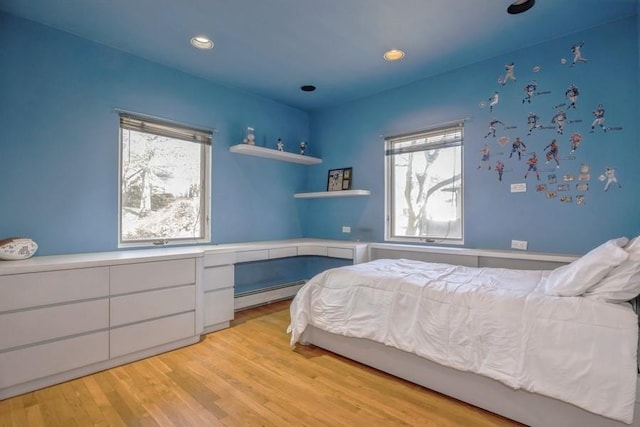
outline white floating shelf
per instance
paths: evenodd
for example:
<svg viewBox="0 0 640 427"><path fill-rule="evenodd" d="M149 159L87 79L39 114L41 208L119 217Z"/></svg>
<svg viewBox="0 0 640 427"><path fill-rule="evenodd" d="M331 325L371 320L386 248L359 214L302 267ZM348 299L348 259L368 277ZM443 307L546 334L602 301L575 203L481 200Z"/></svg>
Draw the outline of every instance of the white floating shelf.
<svg viewBox="0 0 640 427"><path fill-rule="evenodd" d="M343 190L341 191L326 191L318 192L302 193L298 193L294 194L294 198L316 198L339 197L366 196L370 195L370 190Z"/></svg>
<svg viewBox="0 0 640 427"><path fill-rule="evenodd" d="M309 165L322 163L322 159L312 157L268 148L246 144L239 144L230 147L230 151L234 153L260 157L284 161Z"/></svg>

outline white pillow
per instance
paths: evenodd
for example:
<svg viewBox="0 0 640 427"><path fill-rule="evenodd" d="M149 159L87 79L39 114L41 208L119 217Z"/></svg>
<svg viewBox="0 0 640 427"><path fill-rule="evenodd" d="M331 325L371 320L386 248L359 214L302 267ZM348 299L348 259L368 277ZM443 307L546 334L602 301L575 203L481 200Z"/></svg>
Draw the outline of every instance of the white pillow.
<svg viewBox="0 0 640 427"><path fill-rule="evenodd" d="M611 270L619 265L630 256L622 247L629 241L625 238L619 238L610 240L592 250L583 256L569 264L555 269L549 275L545 287L545 294L553 296L576 296L581 295L602 280Z"/></svg>
<svg viewBox="0 0 640 427"><path fill-rule="evenodd" d="M601 282L587 291L583 296L600 299L615 303L627 301L634 298L640 294L640 235L634 239L624 248L629 255L628 259L623 262L603 278Z"/></svg>

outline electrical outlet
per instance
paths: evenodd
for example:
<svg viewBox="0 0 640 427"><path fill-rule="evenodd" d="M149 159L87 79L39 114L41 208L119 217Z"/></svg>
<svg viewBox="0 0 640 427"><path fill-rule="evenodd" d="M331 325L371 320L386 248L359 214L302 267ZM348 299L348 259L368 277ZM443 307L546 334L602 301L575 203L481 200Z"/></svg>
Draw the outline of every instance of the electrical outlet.
<svg viewBox="0 0 640 427"><path fill-rule="evenodd" d="M512 240L511 245L511 249L527 250L528 245L528 241Z"/></svg>
<svg viewBox="0 0 640 427"><path fill-rule="evenodd" d="M351 227L347 226L343 226L342 228L342 232L345 233L351 233Z"/></svg>

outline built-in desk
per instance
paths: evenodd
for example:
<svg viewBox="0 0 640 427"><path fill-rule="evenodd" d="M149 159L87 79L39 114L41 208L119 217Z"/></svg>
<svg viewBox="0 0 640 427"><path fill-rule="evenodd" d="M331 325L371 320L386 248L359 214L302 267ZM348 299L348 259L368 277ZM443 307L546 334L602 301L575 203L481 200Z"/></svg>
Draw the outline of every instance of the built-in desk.
<svg viewBox="0 0 640 427"><path fill-rule="evenodd" d="M294 239L281 241L255 242L203 246L204 260L203 286L204 290L204 332L211 332L228 326L234 311L291 297L295 295L303 283L297 283L266 289L246 295L234 295L234 289L236 264L302 256L317 256L350 260L354 263L366 262L367 248L366 243L313 239Z"/></svg>

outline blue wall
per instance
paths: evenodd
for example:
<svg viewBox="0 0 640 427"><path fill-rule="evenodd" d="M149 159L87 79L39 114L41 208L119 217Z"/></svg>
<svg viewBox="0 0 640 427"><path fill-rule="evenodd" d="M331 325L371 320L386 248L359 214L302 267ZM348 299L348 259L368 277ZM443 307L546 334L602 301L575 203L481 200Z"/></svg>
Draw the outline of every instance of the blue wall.
<svg viewBox="0 0 640 427"><path fill-rule="evenodd" d="M464 227L466 247L508 249L512 239L529 241L529 251L569 253L583 253L609 238L625 235L630 237L640 234L640 153L638 115L638 18L633 17L478 63L342 106L313 113L311 117L311 140L320 145L323 164L312 168L309 175L310 191L323 190L328 169L353 166L353 187L372 190L369 198L309 200L303 208L304 234L313 237L383 241L384 235L384 140L382 136L409 132L466 117L464 151ZM494 117L517 129L503 131L499 125L497 136L519 137L540 157L541 181L532 176L525 178L527 152L521 161L508 158L512 144L502 147L492 138L485 139L489 122ZM565 103L565 92L571 82L580 88L577 110L568 110L568 119L583 122L567 124L564 135L558 135L555 129L536 130L528 137L526 120L529 112L535 112L548 128L557 105ZM506 163L504 181L499 183L495 171L477 170L483 143L490 143L493 164L500 158ZM607 125L624 129L588 133L593 119L592 112L599 103L605 104ZM558 198L548 199L545 192L536 192L536 184L545 182L550 190L563 183L564 174L573 174L576 180L568 183L572 191L558 193ZM560 147L560 168L545 164L543 149L555 137ZM598 179L607 166L616 168L621 187L604 192L605 183ZM533 97L531 104L522 102L525 84L533 79L538 81L538 90L552 93ZM571 67L571 45L584 40L583 55L590 61ZM582 163L590 166L589 191L575 191ZM504 73L504 65L513 61L516 65L516 82L498 83L498 76ZM571 159L569 136L574 132L582 133L584 140ZM486 105L494 90L499 91L502 98L492 114ZM510 183L527 183L526 193L510 193ZM343 225L351 226L352 234L348 236L340 232ZM572 203L562 203L559 196L572 195ZM585 205L576 204L576 195L585 195ZM549 174L557 174L558 184L549 184Z"/></svg>
<svg viewBox="0 0 640 427"><path fill-rule="evenodd" d="M19 235L32 237L41 245L38 255L111 250L117 249L118 118L115 107L217 129L213 146L212 235L214 243L309 237L379 241L384 240L384 135L403 133L467 117L465 129L465 247L508 249L511 239L527 240L531 251L582 253L610 237L640 235L640 146L638 139L639 52L637 16L459 69L342 106L309 113L201 79L41 25L0 13L0 182L0 237ZM509 193L509 183L524 182L524 162L508 161L504 182L499 183L495 172L476 169L491 116L518 128L500 133L511 138L519 136L544 160L542 149L555 136L560 144L561 167L556 173L561 182L563 174L578 175L581 163L589 164L591 176L585 205L575 204L576 191L572 189L573 203L563 203L535 190L536 179L529 176L527 193ZM273 146L280 136L288 145L304 139L311 141L311 155L324 158L323 164L310 167L229 153L228 147L240 142L247 125L255 127L259 145ZM582 123L569 124L563 137L550 128L526 137L526 113L534 110L548 127L554 106L562 103L569 82L581 88L577 112L568 119L580 118ZM353 187L372 190L371 197L300 200L292 198L294 192L325 190L327 169L353 166ZM607 111L607 125L624 128L620 131L588 133L593 108L603 102ZM531 104L522 105L523 87L532 78L552 94L536 96ZM571 59L570 45L585 40L584 55L590 62L571 68L559 58ZM622 187L603 192L604 183L597 179L607 165L616 168ZM517 82L500 86L496 81L506 62L515 61ZM568 136L578 130L585 138L572 160L568 158ZM502 94L494 116L479 106L497 89ZM493 163L510 150L490 139ZM541 161L542 183L554 171ZM352 226L350 236L340 232L343 225Z"/></svg>
<svg viewBox="0 0 640 427"><path fill-rule="evenodd" d="M0 175L0 236L30 236L40 245L38 255L117 250L118 144L118 117L114 107L217 129L213 143L212 240L218 243L301 237L302 229L293 192L305 190L307 171L304 166L229 153L228 147L241 142L247 125L255 127L258 145L274 145L280 136L286 142L308 140L309 118L307 113L275 102L230 89L27 20L0 13Z"/></svg>

